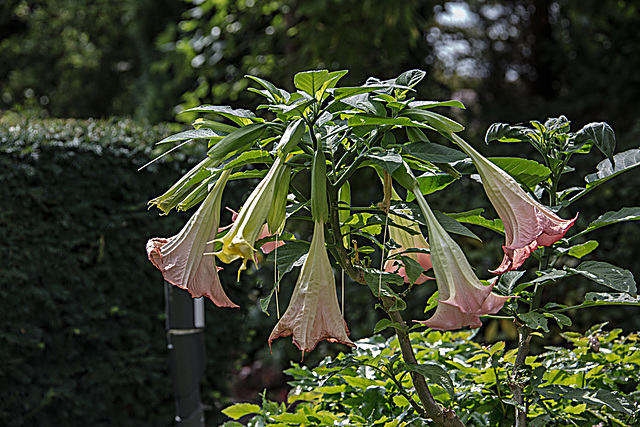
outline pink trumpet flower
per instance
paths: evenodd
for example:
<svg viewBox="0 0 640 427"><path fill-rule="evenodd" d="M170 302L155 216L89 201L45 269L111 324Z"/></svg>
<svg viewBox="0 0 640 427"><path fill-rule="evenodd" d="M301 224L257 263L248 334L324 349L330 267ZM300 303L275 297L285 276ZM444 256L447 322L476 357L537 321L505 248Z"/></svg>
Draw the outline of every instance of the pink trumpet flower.
<svg viewBox="0 0 640 427"><path fill-rule="evenodd" d="M349 332L343 317L340 312L336 292L334 275L326 250L324 236L324 223L316 221L310 249L293 292L290 303L286 311L274 328L269 338L269 346L276 338L293 335L293 342L303 353L312 351L321 340L326 339L333 342L338 342L355 348L354 343L348 338Z"/></svg>
<svg viewBox="0 0 640 427"><path fill-rule="evenodd" d="M213 257L203 255L213 250L213 243L208 243L215 238L218 230L222 192L229 176L231 171L224 171L200 207L181 231L177 235L170 238L153 238L148 241L146 247L149 260L160 270L167 281L176 286L188 290L193 297L207 296L217 307L239 307L227 297L222 288Z"/></svg>
<svg viewBox="0 0 640 427"><path fill-rule="evenodd" d="M389 227L390 238L400 245L400 248L393 249L389 253L390 258L397 254L405 251L410 248L429 249L429 246L421 232L419 226L414 222L410 221L405 218L389 213L389 217L397 224L409 228L417 233L413 235L406 231L397 227ZM384 271L397 273L404 278L404 283L410 283L403 262L395 259L389 259L385 262ZM406 253L402 255L411 258L419 263L425 271L432 269L431 255L424 253L417 252L415 253ZM421 274L414 284L421 284L430 278L424 274ZM396 190L392 190L392 200L401 200L395 191Z"/></svg>
<svg viewBox="0 0 640 427"><path fill-rule="evenodd" d="M490 161L481 155L465 141L456 135L452 134L455 141L473 161L481 177L483 186L490 201L503 223L505 232L504 257L500 266L491 273L499 274L519 268L530 255L539 246L549 246L561 239L576 220L577 216L569 220L564 220L536 201L520 187L518 183L507 173Z"/></svg>
<svg viewBox="0 0 640 427"><path fill-rule="evenodd" d="M482 326L479 316L497 313L509 298L497 295L491 292L496 281L487 286L483 285L473 271L461 249L438 222L419 189L415 188L414 193L424 215L428 226L431 257L439 294L439 303L433 316L427 320L418 322L434 329L445 330L453 330L468 326L475 328Z"/></svg>

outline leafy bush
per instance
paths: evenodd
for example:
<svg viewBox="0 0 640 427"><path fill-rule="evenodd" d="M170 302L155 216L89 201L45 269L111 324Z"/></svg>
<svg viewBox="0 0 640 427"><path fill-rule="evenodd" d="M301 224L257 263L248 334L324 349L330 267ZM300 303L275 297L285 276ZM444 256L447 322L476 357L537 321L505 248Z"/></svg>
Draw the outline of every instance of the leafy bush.
<svg viewBox="0 0 640 427"><path fill-rule="evenodd" d="M3 255L0 277L0 303L3 319L0 335L0 424L6 426L29 425L159 425L172 419L171 389L162 318L164 309L162 284L147 265L144 248L134 243L148 238L151 228L169 233L177 227L177 218L158 222L157 214L147 211L144 200L168 184L181 170L180 162L168 163L160 176L154 169L139 173L136 169L148 160L150 142L160 139L169 132L166 126L149 127L126 120L94 121L56 120L31 120L4 115L0 121L0 251Z"/></svg>
<svg viewBox="0 0 640 427"><path fill-rule="evenodd" d="M397 338L386 339L380 335L358 341L358 348L352 354L341 354L334 359L328 358L313 369L295 364L285 372L292 377L292 389L285 404L264 399L261 405L236 404L223 411L230 417L236 419L252 414L248 426L268 425L277 426L303 425L326 426L335 425L392 427L399 426L427 426L432 424L418 416L411 403L418 398L411 390L408 369L421 369L435 385L431 386L435 400L444 406L466 416L462 421L472 426L511 426L514 415L514 406L508 381L516 355L516 350L505 351L504 341L485 347L473 341L474 331L446 332L411 333L417 354L418 365L408 368L401 360ZM529 408L532 419L529 426L562 425L589 426L637 425L640 395L638 391L640 356L637 334L622 335L620 329L606 331L598 324L584 334L563 333L565 347L547 347L543 354L528 357L524 368L532 372L532 380L524 390L535 402ZM243 425L235 421L229 421L223 426L232 427Z"/></svg>

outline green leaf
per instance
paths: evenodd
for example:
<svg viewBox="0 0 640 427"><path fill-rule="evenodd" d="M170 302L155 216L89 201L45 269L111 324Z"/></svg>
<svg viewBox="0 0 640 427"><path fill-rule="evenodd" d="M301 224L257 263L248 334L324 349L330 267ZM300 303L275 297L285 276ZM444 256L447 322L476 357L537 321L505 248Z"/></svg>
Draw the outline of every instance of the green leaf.
<svg viewBox="0 0 640 427"><path fill-rule="evenodd" d="M401 299L399 295L392 291L388 285L389 283L399 285L403 284L403 278L394 273L382 272L372 269L364 269L364 275L365 281L369 287L372 293L376 298L380 298L380 293L384 296L394 299L394 304L388 311L401 311L406 309L406 303Z"/></svg>
<svg viewBox="0 0 640 427"><path fill-rule="evenodd" d="M275 147L276 152L280 155L283 154L285 155L292 151L299 143L303 135L306 128L305 124L302 118L294 121L290 122L280 140Z"/></svg>
<svg viewBox="0 0 640 427"><path fill-rule="evenodd" d="M287 242L283 245L279 247L277 251L271 251L268 255L266 260L269 262L276 262L278 270L281 276L283 276L289 272L295 267L301 266L306 258L306 254L308 253L310 246L308 242L297 240L291 242ZM276 252L277 254L277 261L276 258Z"/></svg>
<svg viewBox="0 0 640 427"><path fill-rule="evenodd" d="M534 330L540 328L544 330L544 332L549 333L548 323L546 318L543 314L536 312L529 312L527 313L523 313L518 315L527 325L529 327Z"/></svg>
<svg viewBox="0 0 640 427"><path fill-rule="evenodd" d="M336 100L340 100L354 96L368 93L388 88L394 85L364 85L366 86L354 87L346 87L336 88L333 92L334 97Z"/></svg>
<svg viewBox="0 0 640 427"><path fill-rule="evenodd" d="M550 385L537 388L536 391L546 398L555 400L564 399L572 400L578 402L584 403L598 407L605 405L615 411L622 412L628 415L632 415L635 408L623 395L619 395L608 390L600 389L589 389L575 388L559 385Z"/></svg>
<svg viewBox="0 0 640 427"><path fill-rule="evenodd" d="M612 167L611 161L607 159L601 162L597 165L597 172L586 176L585 180L587 183L587 187L585 191L595 187L620 174L640 165L640 149L636 148L615 155L614 158L615 167Z"/></svg>
<svg viewBox="0 0 640 427"><path fill-rule="evenodd" d="M329 74L328 70L316 70L310 71L297 73L294 77L294 86L298 89L306 93L312 97L315 97L316 92L319 91L322 86L329 78Z"/></svg>
<svg viewBox="0 0 640 427"><path fill-rule="evenodd" d="M280 90L276 86L269 82L265 80L255 76L249 75L244 76L253 80L258 83L266 89L271 96L266 96L270 101L275 104L282 101Z"/></svg>
<svg viewBox="0 0 640 427"><path fill-rule="evenodd" d="M409 103L409 108L420 109L424 109L438 107L442 106L447 107L452 107L465 109L464 105L461 101L457 100L450 100L446 101L413 101Z"/></svg>
<svg viewBox="0 0 640 427"><path fill-rule="evenodd" d="M474 239L479 241L483 241L470 230L462 225L456 220L451 217L447 214L438 211L434 211L434 215L438 221L447 232L460 235Z"/></svg>
<svg viewBox="0 0 640 427"><path fill-rule="evenodd" d="M247 164L263 163L270 164L274 161L271 156L267 151L259 150L249 150L242 153L221 166L224 169L230 169L246 165Z"/></svg>
<svg viewBox="0 0 640 427"><path fill-rule="evenodd" d="M582 306L603 305L640 305L640 297L630 295L626 293L608 293L588 292L585 296L585 300Z"/></svg>
<svg viewBox="0 0 640 427"><path fill-rule="evenodd" d="M598 149L609 159L611 163L615 163L614 154L616 143L615 133L611 127L606 123L602 122L588 124L575 134L573 142L577 145L581 146L588 143L593 142Z"/></svg>
<svg viewBox="0 0 640 427"><path fill-rule="evenodd" d="M241 418L246 415L260 413L260 406L255 404L243 403L237 403L222 410L221 412L231 418L237 420Z"/></svg>
<svg viewBox="0 0 640 427"><path fill-rule="evenodd" d="M530 141L528 135L534 133L531 129L521 126L513 126L502 123L494 123L489 128L485 137L485 142L488 143L495 140L501 142L526 142Z"/></svg>
<svg viewBox="0 0 640 427"><path fill-rule="evenodd" d="M424 142L414 142L402 147L402 152L418 159L426 162L445 163L451 163L463 160L468 157L463 152L439 144Z"/></svg>
<svg viewBox="0 0 640 427"><path fill-rule="evenodd" d="M598 218L590 223L587 229L589 231L612 224L620 222L629 221L635 221L640 220L640 207L625 207L618 211L613 211L607 212L602 215Z"/></svg>
<svg viewBox="0 0 640 427"><path fill-rule="evenodd" d="M223 106L204 105L186 110L183 112L217 113L229 119L242 126L251 123L259 118L251 111L243 109L234 109L229 106Z"/></svg>
<svg viewBox="0 0 640 427"><path fill-rule="evenodd" d="M406 86L411 88L418 84L425 76L426 72L422 70L417 69L413 69L402 73L402 74L395 79L396 84L403 86Z"/></svg>
<svg viewBox="0 0 640 427"><path fill-rule="evenodd" d="M444 116L428 110L412 109L406 109L401 112L401 116L410 118L410 119L418 121L422 123L427 123L434 128L444 133L459 132L464 130L464 126Z"/></svg>
<svg viewBox="0 0 640 427"><path fill-rule="evenodd" d="M573 325L571 319L567 316L563 314L559 313L545 313L543 314L547 317L553 318L557 323L561 330L565 326L569 326Z"/></svg>
<svg viewBox="0 0 640 427"><path fill-rule="evenodd" d="M461 223L471 224L480 226L496 232L500 234L504 235L504 227L501 219L489 220L485 218L481 215L484 211L481 207L470 211L458 213L447 213L448 216L452 218Z"/></svg>
<svg viewBox="0 0 640 427"><path fill-rule="evenodd" d="M505 295L513 295L513 291L515 287L518 280L524 275L525 271L508 271L503 274L500 277L498 284L496 285L496 289Z"/></svg>
<svg viewBox="0 0 640 427"><path fill-rule="evenodd" d="M207 153L209 157L216 159L222 159L231 152L244 149L247 146L253 143L265 135L268 126L264 123L253 123L237 129L230 133L212 147Z"/></svg>
<svg viewBox="0 0 640 427"><path fill-rule="evenodd" d="M432 382L440 386L447 391L451 399L454 399L455 393L453 382L447 370L436 362L426 361L420 364L406 364L408 370L414 372L421 374Z"/></svg>
<svg viewBox="0 0 640 427"><path fill-rule="evenodd" d="M530 190L533 191L536 185L548 178L552 171L545 166L535 161L521 158L497 157L493 157L488 159L490 160L514 178L519 183L523 185Z"/></svg>
<svg viewBox="0 0 640 427"><path fill-rule="evenodd" d="M376 334L387 328L392 327L396 329L403 330L404 328L403 326L396 322L394 322L389 319L381 319L381 320L377 322L374 328L374 334Z"/></svg>
<svg viewBox="0 0 640 427"><path fill-rule="evenodd" d="M562 253L566 253L566 254L577 258L581 258L585 256L593 251L597 248L599 244L597 241L591 240L581 244L575 245L569 248L557 248L558 252Z"/></svg>
<svg viewBox="0 0 640 427"><path fill-rule="evenodd" d="M173 142L183 141L191 139L221 139L228 133L212 130L214 129L203 128L199 129L196 129L184 131L170 136L165 138L156 144L162 144L166 143Z"/></svg>
<svg viewBox="0 0 640 427"><path fill-rule="evenodd" d="M605 262L593 261L587 261L582 263L575 268L566 268L567 270L588 278L600 284L611 288L615 290L633 295L637 295L636 283L631 272L628 270L617 267Z"/></svg>
<svg viewBox="0 0 640 427"><path fill-rule="evenodd" d="M389 117L381 117L376 115L370 114L358 114L351 116L348 120L348 125L353 127L354 126L380 126L384 125L393 126L420 126L409 119L402 117L395 118Z"/></svg>
<svg viewBox="0 0 640 427"><path fill-rule="evenodd" d="M397 169L402 166L403 163L401 155L396 152L392 150L388 150L380 153L369 153L365 156L390 174L392 174Z"/></svg>
<svg viewBox="0 0 640 427"><path fill-rule="evenodd" d="M420 265L420 263L412 258L405 256L401 256L401 259L405 268L405 270L408 279L411 284L414 284L419 277L421 276L425 269Z"/></svg>
<svg viewBox="0 0 640 427"><path fill-rule="evenodd" d="M423 195L427 195L443 189L455 181L456 181L456 178L450 175L430 172L428 172L416 178L418 182L420 190ZM407 201L411 201L415 199L415 197L412 192L408 192L407 197Z"/></svg>

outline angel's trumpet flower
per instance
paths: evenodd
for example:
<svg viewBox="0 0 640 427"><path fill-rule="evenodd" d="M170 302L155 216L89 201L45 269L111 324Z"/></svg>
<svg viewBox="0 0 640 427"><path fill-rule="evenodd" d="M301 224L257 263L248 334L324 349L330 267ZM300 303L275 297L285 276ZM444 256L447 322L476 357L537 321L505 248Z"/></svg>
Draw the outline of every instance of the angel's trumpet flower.
<svg viewBox="0 0 640 427"><path fill-rule="evenodd" d="M475 328L482 326L479 316L497 313L509 298L491 293L494 284L486 286L482 284L473 271L461 249L438 222L419 189L415 188L414 192L417 201L421 208L428 226L431 258L439 294L439 302L434 315L428 320L419 322L434 329L445 330L453 330L468 326Z"/></svg>
<svg viewBox="0 0 640 427"><path fill-rule="evenodd" d="M519 268L529 256L539 246L549 246L563 238L566 232L574 223L578 216L569 220L562 219L536 201L520 187L518 183L507 173L490 161L481 155L465 141L453 133L454 140L473 161L481 177L483 186L490 201L503 223L505 232L504 257L500 266L492 273L499 274Z"/></svg>
<svg viewBox="0 0 640 427"><path fill-rule="evenodd" d="M274 328L269 338L269 344L277 338L292 335L294 344L302 351L310 352L315 348L319 341L325 339L355 347L352 341L348 338L349 332L339 307L336 292L335 280L325 245L324 234L324 224L320 221L315 221L314 232L309 252L302 268L288 307L286 311Z"/></svg>
<svg viewBox="0 0 640 427"><path fill-rule="evenodd" d="M204 255L205 252L211 252L214 246L209 242L215 238L218 230L222 192L229 176L231 171L224 171L200 207L181 231L177 235L170 238L153 238L148 241L146 248L149 259L162 273L165 279L174 285L189 291L194 298L202 296L206 296L218 306L225 307L238 307L227 296L222 288L213 257Z"/></svg>

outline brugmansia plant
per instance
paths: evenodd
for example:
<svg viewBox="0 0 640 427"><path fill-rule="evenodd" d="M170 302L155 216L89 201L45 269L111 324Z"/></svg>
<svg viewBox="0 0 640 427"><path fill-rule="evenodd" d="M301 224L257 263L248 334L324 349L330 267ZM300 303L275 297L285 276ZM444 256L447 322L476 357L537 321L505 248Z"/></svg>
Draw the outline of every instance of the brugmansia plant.
<svg viewBox="0 0 640 427"><path fill-rule="evenodd" d="M165 193L150 202L166 213L175 208L185 210L202 203L183 230L171 239L153 238L147 244L148 257L169 282L189 291L194 297L207 296L218 307L237 307L225 293L217 273L219 268L238 268L238 276L257 260L257 251L269 244L275 262L298 260L302 266L288 307L273 329L269 342L289 335L304 355L324 339L355 348L338 302L335 275L341 270L372 292L389 318L378 323L375 333L389 327L396 329L398 354L385 360L387 385L409 403L403 417L414 417L443 426L461 426L470 414L458 414L451 403L456 398L454 361L418 363L410 334L414 328L447 331L481 327L483 317L511 318L519 330L519 344L501 370L509 373L501 399L505 414L519 426L527 425L529 402L536 396L527 362L530 340L537 331L549 332L548 320L556 321L560 328L571 324L566 311L605 304L638 304L635 282L629 271L603 262L585 261L574 267L563 264L568 257L582 258L597 248L597 241L582 242L584 235L602 226L640 218L640 207L605 214L571 237L566 236L579 214L571 211L573 203L609 179L640 164L640 149L614 154L615 133L606 123L593 123L574 133L565 117L515 126L496 124L487 131L486 142L529 143L539 152L543 163L521 158L488 158L458 135L464 126L436 111L445 108L465 108L459 101L421 101L413 98L414 88L426 73L414 69L388 81L372 78L359 87L338 87L346 71L319 70L300 73L294 76L295 93L289 93L260 78L247 75L258 87L249 89L266 99L258 108L264 115L225 106L204 105L187 111L204 115L193 123L193 129L168 137L160 143L202 140L208 144L208 156ZM464 224L474 224L504 235L503 256L489 281L480 280L450 233L476 237ZM426 197L467 176L480 181L499 219L485 219L482 209L446 214L431 210ZM581 305L569 307L556 303L541 306L544 287L577 274L617 292L589 292ZM230 224L220 228L221 195L228 180L262 178ZM607 157L584 186L560 190L559 180L573 169L567 164L573 155L591 154L593 146ZM438 289L426 304L436 311L428 318L406 323L401 314L414 286L427 286L433 279ZM382 182L382 191L369 207L353 207L350 202L351 191L358 191L358 172L373 169ZM300 244L292 234L283 233L288 219L308 219L314 231L310 245ZM357 243L367 240L379 255L364 255ZM402 417L379 423L386 426L409 425ZM537 274L525 275L521 269L529 258ZM309 175L309 187L303 188L294 177ZM286 421L264 418L262 424L290 425ZM355 425L374 425L377 420L351 421ZM429 387L448 391L434 396ZM262 305L268 307L273 290Z"/></svg>

